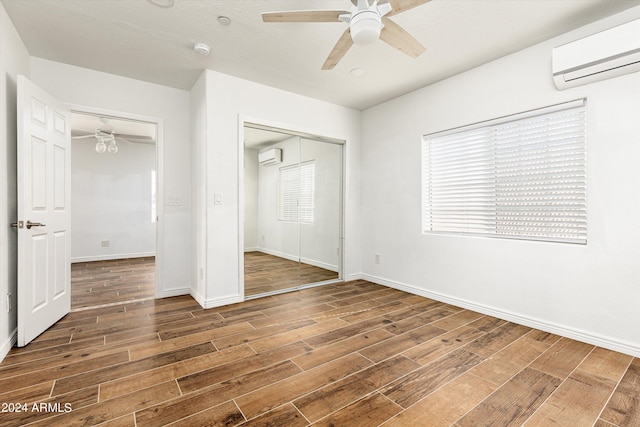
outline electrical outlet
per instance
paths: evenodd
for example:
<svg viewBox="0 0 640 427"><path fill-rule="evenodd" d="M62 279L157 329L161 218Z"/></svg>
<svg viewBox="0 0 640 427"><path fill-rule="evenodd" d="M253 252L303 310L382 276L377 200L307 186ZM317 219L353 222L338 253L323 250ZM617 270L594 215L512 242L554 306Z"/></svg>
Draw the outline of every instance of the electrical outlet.
<svg viewBox="0 0 640 427"><path fill-rule="evenodd" d="M375 264L380 264L380 256L379 254L375 254L374 256Z"/></svg>
<svg viewBox="0 0 640 427"><path fill-rule="evenodd" d="M7 312L11 312L12 308L12 304L11 303L12 299L11 298L11 293L8 293L7 296L6 304Z"/></svg>
<svg viewBox="0 0 640 427"><path fill-rule="evenodd" d="M110 240L102 240L101 243L101 247L104 248L109 248L110 246Z"/></svg>

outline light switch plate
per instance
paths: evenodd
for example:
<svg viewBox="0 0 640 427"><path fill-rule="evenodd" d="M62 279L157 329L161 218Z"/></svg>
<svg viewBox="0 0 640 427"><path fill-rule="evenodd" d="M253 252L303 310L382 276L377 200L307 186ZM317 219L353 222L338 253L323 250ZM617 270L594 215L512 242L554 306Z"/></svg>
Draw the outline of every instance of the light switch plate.
<svg viewBox="0 0 640 427"><path fill-rule="evenodd" d="M166 196L165 201L165 206L181 206L182 204L182 196L172 195L170 196Z"/></svg>

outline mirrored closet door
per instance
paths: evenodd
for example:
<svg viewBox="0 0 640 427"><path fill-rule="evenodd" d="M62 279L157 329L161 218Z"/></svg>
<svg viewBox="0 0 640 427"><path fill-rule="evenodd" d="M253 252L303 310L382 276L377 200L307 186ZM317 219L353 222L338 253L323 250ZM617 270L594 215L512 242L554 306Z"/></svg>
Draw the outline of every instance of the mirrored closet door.
<svg viewBox="0 0 640 427"><path fill-rule="evenodd" d="M294 134L259 126L245 125L244 176L245 213L244 218L244 284L246 297L262 296L300 288L341 281L342 239L342 160L343 144L307 135Z"/></svg>

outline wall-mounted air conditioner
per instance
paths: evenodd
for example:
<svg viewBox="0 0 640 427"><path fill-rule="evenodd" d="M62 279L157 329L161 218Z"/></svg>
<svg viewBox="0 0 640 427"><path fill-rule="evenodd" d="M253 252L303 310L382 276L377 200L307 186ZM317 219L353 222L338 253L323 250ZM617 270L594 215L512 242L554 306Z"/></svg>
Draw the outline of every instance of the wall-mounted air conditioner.
<svg viewBox="0 0 640 427"><path fill-rule="evenodd" d="M640 19L638 19L612 28L554 48L552 54L553 79L557 88L562 89L622 75L640 70Z"/></svg>
<svg viewBox="0 0 640 427"><path fill-rule="evenodd" d="M270 165L274 164L281 163L282 159L282 150L277 148L272 148L274 149L269 149L259 153L258 158L260 165Z"/></svg>

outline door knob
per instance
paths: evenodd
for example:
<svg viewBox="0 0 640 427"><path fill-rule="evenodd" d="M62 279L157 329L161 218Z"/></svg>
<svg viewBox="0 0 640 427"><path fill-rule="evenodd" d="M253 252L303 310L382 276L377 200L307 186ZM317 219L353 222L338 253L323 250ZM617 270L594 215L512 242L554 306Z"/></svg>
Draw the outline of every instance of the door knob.
<svg viewBox="0 0 640 427"><path fill-rule="evenodd" d="M36 227L45 226L45 224L34 222L29 221L31 220L27 220L26 224L26 228L29 229L33 228L31 227Z"/></svg>

